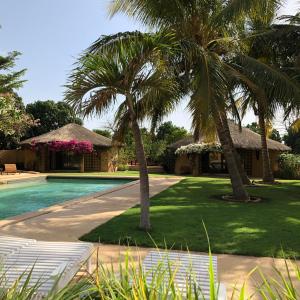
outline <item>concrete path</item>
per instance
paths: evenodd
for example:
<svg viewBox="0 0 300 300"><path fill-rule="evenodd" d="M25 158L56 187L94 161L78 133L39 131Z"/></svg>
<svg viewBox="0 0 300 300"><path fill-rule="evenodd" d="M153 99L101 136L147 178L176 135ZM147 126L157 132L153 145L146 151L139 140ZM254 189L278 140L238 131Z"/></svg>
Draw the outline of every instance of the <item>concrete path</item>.
<svg viewBox="0 0 300 300"><path fill-rule="evenodd" d="M77 241L79 237L96 227L106 222L112 218L122 213L131 207L139 203L139 183L135 184L101 196L87 200L78 201L65 207L59 205L54 211L27 219L16 223L4 226L0 228L0 234L4 234L50 241ZM152 196L166 189L172 185L180 181L180 177L172 178L150 178L150 194Z"/></svg>

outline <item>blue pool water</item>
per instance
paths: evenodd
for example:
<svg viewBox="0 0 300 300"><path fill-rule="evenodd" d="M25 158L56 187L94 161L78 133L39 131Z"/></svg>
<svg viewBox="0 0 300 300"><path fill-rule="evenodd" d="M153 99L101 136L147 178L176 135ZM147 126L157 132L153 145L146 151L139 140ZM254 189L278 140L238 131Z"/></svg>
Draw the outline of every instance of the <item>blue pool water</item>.
<svg viewBox="0 0 300 300"><path fill-rule="evenodd" d="M30 181L26 182L4 184L0 185L0 219L9 217L51 206L52 205L94 193L102 191L130 182L130 180L118 179L83 179L49 178L47 179Z"/></svg>

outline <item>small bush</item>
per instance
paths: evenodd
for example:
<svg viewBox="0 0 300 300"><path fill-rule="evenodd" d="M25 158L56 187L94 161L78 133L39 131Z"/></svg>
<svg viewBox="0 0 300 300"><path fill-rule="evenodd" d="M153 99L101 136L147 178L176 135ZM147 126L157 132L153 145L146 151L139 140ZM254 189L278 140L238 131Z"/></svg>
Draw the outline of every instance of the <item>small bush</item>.
<svg viewBox="0 0 300 300"><path fill-rule="evenodd" d="M128 165L124 164L119 164L118 167L118 171L127 171L129 169Z"/></svg>
<svg viewBox="0 0 300 300"><path fill-rule="evenodd" d="M300 155L290 154L281 154L279 158L279 177L286 179L300 179Z"/></svg>

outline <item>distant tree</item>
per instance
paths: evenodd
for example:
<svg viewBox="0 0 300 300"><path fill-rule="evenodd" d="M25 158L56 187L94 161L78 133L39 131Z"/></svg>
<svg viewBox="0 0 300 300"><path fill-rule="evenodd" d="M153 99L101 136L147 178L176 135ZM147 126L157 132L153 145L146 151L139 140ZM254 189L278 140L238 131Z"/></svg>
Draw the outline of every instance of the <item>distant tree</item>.
<svg viewBox="0 0 300 300"><path fill-rule="evenodd" d="M23 69L19 71L13 71L14 67L15 67L16 61L20 53L16 51L9 52L7 56L0 56L0 93L1 95L9 93L12 93L17 89L21 87L25 81L21 78L25 75L26 69Z"/></svg>
<svg viewBox="0 0 300 300"><path fill-rule="evenodd" d="M15 93L11 93L9 98L1 96L0 97L0 149L16 149L21 138L26 132L29 126L34 124L33 120L30 116L25 113L25 107L21 98Z"/></svg>
<svg viewBox="0 0 300 300"><path fill-rule="evenodd" d="M112 132L110 130L106 129L93 129L93 133L94 132L108 138L112 138Z"/></svg>
<svg viewBox="0 0 300 300"><path fill-rule="evenodd" d="M282 142L282 139L280 135L279 131L274 128L271 128L270 125L267 131L267 137L270 139L280 142ZM252 123L247 125L246 128L248 128L253 131L259 134L261 133L261 130L259 126L256 122L252 122Z"/></svg>
<svg viewBox="0 0 300 300"><path fill-rule="evenodd" d="M0 56L0 149L7 149L14 148L28 127L34 125L33 119L25 113L25 109L21 98L17 95L16 90L22 86L25 81L22 78L26 70L14 71L16 59L21 53L14 51L5 56Z"/></svg>
<svg viewBox="0 0 300 300"><path fill-rule="evenodd" d="M55 102L51 100L45 101L38 101L31 103L26 106L26 112L31 115L32 115L34 119L39 120L39 126L34 127L29 129L26 135L27 138L40 135L59 128L67 124L71 123L75 123L81 125L83 124L82 120L76 116L73 109L67 103L63 102Z"/></svg>
<svg viewBox="0 0 300 300"><path fill-rule="evenodd" d="M162 123L159 127L158 126L156 137L157 140L165 141L167 145L168 145L177 141L189 135L188 131L185 128L176 126L170 121Z"/></svg>

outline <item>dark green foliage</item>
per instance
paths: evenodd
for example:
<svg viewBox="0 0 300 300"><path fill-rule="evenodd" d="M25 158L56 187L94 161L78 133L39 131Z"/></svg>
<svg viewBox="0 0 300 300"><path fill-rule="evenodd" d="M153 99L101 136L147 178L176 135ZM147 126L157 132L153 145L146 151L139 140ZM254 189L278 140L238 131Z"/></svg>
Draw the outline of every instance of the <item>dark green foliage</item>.
<svg viewBox="0 0 300 300"><path fill-rule="evenodd" d="M300 155L290 154L281 154L279 158L279 167L280 165L279 175L281 178L288 179L300 179Z"/></svg>
<svg viewBox="0 0 300 300"><path fill-rule="evenodd" d="M289 128L286 135L284 135L283 139L286 145L290 146L292 148L292 152L298 154L300 154L300 131L297 132L290 128Z"/></svg>
<svg viewBox="0 0 300 300"><path fill-rule="evenodd" d="M174 168L170 165L174 165L175 160L173 159L174 153L172 155L167 148L168 145L177 141L182 138L188 136L188 132L185 128L176 126L170 121L160 124L155 133L151 133L146 127L141 129L145 153L149 165L150 164L160 164L164 166L167 172L171 172ZM123 164L134 162L136 160L135 155L135 147L131 131L128 131L125 135L123 139L124 146L122 150L121 148L119 159L120 163Z"/></svg>
<svg viewBox="0 0 300 300"><path fill-rule="evenodd" d="M165 122L160 125L157 130L156 137L159 140L166 141L164 142L168 145L173 143L187 136L188 136L188 131L183 127L179 127L175 125L170 121L166 122Z"/></svg>
<svg viewBox="0 0 300 300"><path fill-rule="evenodd" d="M110 130L106 129L93 129L93 133L94 132L108 138L112 138L112 132Z"/></svg>
<svg viewBox="0 0 300 300"><path fill-rule="evenodd" d="M77 117L76 116L73 110L67 103L63 102L55 102L51 100L45 101L37 101L26 106L26 112L31 115L32 115L34 119L39 120L40 125L32 128L28 131L26 136L27 138L37 136L59 128L65 125L70 123L74 123L82 125L82 120Z"/></svg>
<svg viewBox="0 0 300 300"><path fill-rule="evenodd" d="M274 128L273 128L271 133L269 134L268 138L269 138L276 141L281 142L282 142L282 139L280 135L279 131ZM248 128L253 131L259 134L260 134L261 131L258 124L256 122L252 122L252 123L247 125L246 128Z"/></svg>
<svg viewBox="0 0 300 300"><path fill-rule="evenodd" d="M262 256L281 257L283 248L289 256L290 255L300 258L300 239L296 238L299 234L300 181L283 181L277 185L253 187L247 189L251 195L262 197L264 201L260 203L231 203L220 200L220 196L231 192L229 179L198 177L191 177L186 179L155 196L151 200L151 213L152 229L150 233L153 239L160 248L171 247L175 249L187 248L192 251L207 251L207 243L202 224L203 220L209 233L212 248L214 253L223 253ZM138 230L139 207L134 207L119 216L96 228L81 238L82 240L114 244L126 244L128 239L140 246L153 247L153 242L145 232Z"/></svg>

